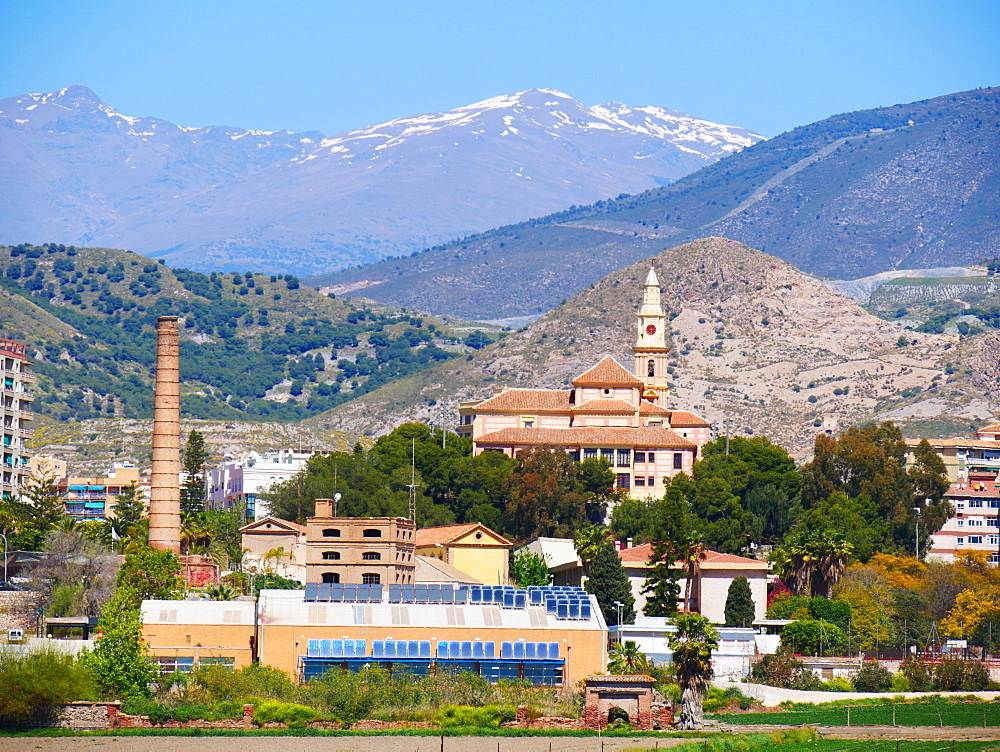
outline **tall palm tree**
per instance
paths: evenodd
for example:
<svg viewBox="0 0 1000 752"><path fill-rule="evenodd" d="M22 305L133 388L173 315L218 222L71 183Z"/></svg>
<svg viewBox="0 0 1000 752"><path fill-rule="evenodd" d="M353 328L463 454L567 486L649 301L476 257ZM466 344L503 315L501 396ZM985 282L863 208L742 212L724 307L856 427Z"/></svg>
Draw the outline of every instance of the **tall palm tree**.
<svg viewBox="0 0 1000 752"><path fill-rule="evenodd" d="M691 596L693 585L700 568L700 562L706 558L705 547L699 535L694 532L686 532L679 545L681 559L684 563L686 580L685 585L683 610L686 614L691 612Z"/></svg>
<svg viewBox="0 0 1000 752"><path fill-rule="evenodd" d="M282 559L289 555L283 547L277 547L269 550L262 558L262 563L265 573L270 574L274 574L277 567L280 563Z"/></svg>
<svg viewBox="0 0 1000 752"><path fill-rule="evenodd" d="M846 568L848 559L853 552L853 546L845 540L844 536L837 530L825 530L815 536L810 542L813 548L813 553L816 563L812 592L813 597L823 597L828 599L832 597L833 588L842 575Z"/></svg>
<svg viewBox="0 0 1000 752"><path fill-rule="evenodd" d="M590 565L596 557L599 550L608 543L608 539L612 536L611 532L603 526L591 524L582 527L574 534L574 545L576 552L582 563L584 575L589 576Z"/></svg>
<svg viewBox="0 0 1000 752"><path fill-rule="evenodd" d="M711 654L718 644L718 633L706 617L696 614L680 614L671 620L678 630L669 635L669 645L672 651L677 680L681 687L681 709L678 730L697 730L702 727L704 696L708 681L713 675Z"/></svg>

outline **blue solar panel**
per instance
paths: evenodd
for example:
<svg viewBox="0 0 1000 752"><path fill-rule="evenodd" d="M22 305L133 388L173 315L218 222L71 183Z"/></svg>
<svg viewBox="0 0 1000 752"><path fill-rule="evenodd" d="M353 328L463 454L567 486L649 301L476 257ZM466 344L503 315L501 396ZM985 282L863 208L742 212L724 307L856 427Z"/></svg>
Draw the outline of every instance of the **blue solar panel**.
<svg viewBox="0 0 1000 752"><path fill-rule="evenodd" d="M564 602L558 602L556 612L557 618L564 619L568 618L568 603Z"/></svg>
<svg viewBox="0 0 1000 752"><path fill-rule="evenodd" d="M320 653L321 657L332 657L332 644L330 640L320 640Z"/></svg>
<svg viewBox="0 0 1000 752"><path fill-rule="evenodd" d="M389 602L394 603L398 603L402 601L403 593L402 586L398 585L390 585L389 590Z"/></svg>
<svg viewBox="0 0 1000 752"><path fill-rule="evenodd" d="M580 611L580 619L591 619L591 605L589 601L581 603Z"/></svg>
<svg viewBox="0 0 1000 752"><path fill-rule="evenodd" d="M319 657L320 653L320 641L317 639L309 639L307 645L307 656L312 657Z"/></svg>
<svg viewBox="0 0 1000 752"><path fill-rule="evenodd" d="M313 583L314 584L307 584L305 588L305 593L304 600L309 601L317 601L317 584Z"/></svg>
<svg viewBox="0 0 1000 752"><path fill-rule="evenodd" d="M317 585L317 601L330 601L331 597L332 585L326 583Z"/></svg>

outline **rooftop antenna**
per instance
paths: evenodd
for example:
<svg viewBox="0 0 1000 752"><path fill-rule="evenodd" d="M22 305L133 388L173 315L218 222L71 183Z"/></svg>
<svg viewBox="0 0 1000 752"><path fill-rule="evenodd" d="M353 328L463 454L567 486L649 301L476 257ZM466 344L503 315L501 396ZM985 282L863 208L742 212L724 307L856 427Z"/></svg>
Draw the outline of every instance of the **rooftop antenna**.
<svg viewBox="0 0 1000 752"><path fill-rule="evenodd" d="M409 519L415 523L416 517L416 495L415 472L415 439L411 439L411 483L407 486L409 490L409 498L408 513Z"/></svg>

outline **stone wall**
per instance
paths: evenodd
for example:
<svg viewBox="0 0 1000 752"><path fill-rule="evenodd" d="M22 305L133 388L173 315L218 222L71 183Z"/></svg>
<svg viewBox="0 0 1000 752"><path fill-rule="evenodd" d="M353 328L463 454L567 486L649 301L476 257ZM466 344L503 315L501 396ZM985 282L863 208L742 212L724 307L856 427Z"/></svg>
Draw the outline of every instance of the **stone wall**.
<svg viewBox="0 0 1000 752"><path fill-rule="evenodd" d="M36 612L43 599L42 594L28 591L17 591L1 590L0 595L0 636L5 641L9 629L22 629L26 636L35 634L37 626Z"/></svg>
<svg viewBox="0 0 1000 752"><path fill-rule="evenodd" d="M65 704L59 714L57 723L60 727L76 729L106 729L114 727L113 720L118 712L119 701L105 702L91 702L82 701Z"/></svg>

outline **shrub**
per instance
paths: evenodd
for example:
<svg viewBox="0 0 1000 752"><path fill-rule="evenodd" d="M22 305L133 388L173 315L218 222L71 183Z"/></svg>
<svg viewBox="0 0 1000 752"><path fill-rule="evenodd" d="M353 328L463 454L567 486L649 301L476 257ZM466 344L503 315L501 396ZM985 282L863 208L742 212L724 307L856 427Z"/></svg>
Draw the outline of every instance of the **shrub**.
<svg viewBox="0 0 1000 752"><path fill-rule="evenodd" d="M823 683L823 688L825 691L838 692L850 692L856 688L845 678L839 677Z"/></svg>
<svg viewBox="0 0 1000 752"><path fill-rule="evenodd" d="M789 649L797 653L813 655L826 654L836 654L842 650L846 644L846 638L842 630L833 623L820 619L803 619L787 625L782 629L781 640L783 645L787 645Z"/></svg>
<svg viewBox="0 0 1000 752"><path fill-rule="evenodd" d="M173 717L171 709L162 703L147 697L128 697L123 700L120 708L121 712L127 715L144 716L148 717L153 724L162 724L169 720Z"/></svg>
<svg viewBox="0 0 1000 752"><path fill-rule="evenodd" d="M0 650L0 727L22 727L46 725L52 721L59 706L66 702L75 700L94 699L96 694L93 678L89 671L70 656L48 650L23 654Z"/></svg>
<svg viewBox="0 0 1000 752"><path fill-rule="evenodd" d="M987 689L990 683L987 668L979 661L944 660L938 665L934 675L934 689L940 691L981 691Z"/></svg>
<svg viewBox="0 0 1000 752"><path fill-rule="evenodd" d="M296 696L297 689L285 672L275 668L257 664L236 671L223 665L199 666L191 675L189 684L199 690L204 700L211 702L226 701L241 701L250 697L288 700Z"/></svg>
<svg viewBox="0 0 1000 752"><path fill-rule="evenodd" d="M903 673L896 673L893 677L891 691L899 693L909 692L912 691L909 681Z"/></svg>
<svg viewBox="0 0 1000 752"><path fill-rule="evenodd" d="M617 706L612 706L608 712L608 722L609 726L625 725L630 727L631 723L627 711Z"/></svg>
<svg viewBox="0 0 1000 752"><path fill-rule="evenodd" d="M275 700L266 700L255 707L253 721L258 727L271 722L284 723L292 727L300 727L315 719L318 714L314 709L300 704Z"/></svg>
<svg viewBox="0 0 1000 752"><path fill-rule="evenodd" d="M447 706L441 709L435 716L435 721L441 728L454 727L483 728L498 729L503 721L513 720L516 715L511 708L502 708L496 705L488 705L483 707L459 706ZM625 720L629 721L626 713Z"/></svg>
<svg viewBox="0 0 1000 752"><path fill-rule="evenodd" d="M930 691L934 683L934 666L917 660L907 660L902 663L900 668L912 691L917 692Z"/></svg>
<svg viewBox="0 0 1000 752"><path fill-rule="evenodd" d="M889 691L893 685L893 674L876 662L864 663L853 679L854 688L860 692L882 692Z"/></svg>
<svg viewBox="0 0 1000 752"><path fill-rule="evenodd" d="M802 689L821 689L822 683L815 673L805 668L803 663L796 658L790 653L782 651L776 654L766 655L753 667L749 677L750 681L783 688Z"/></svg>

